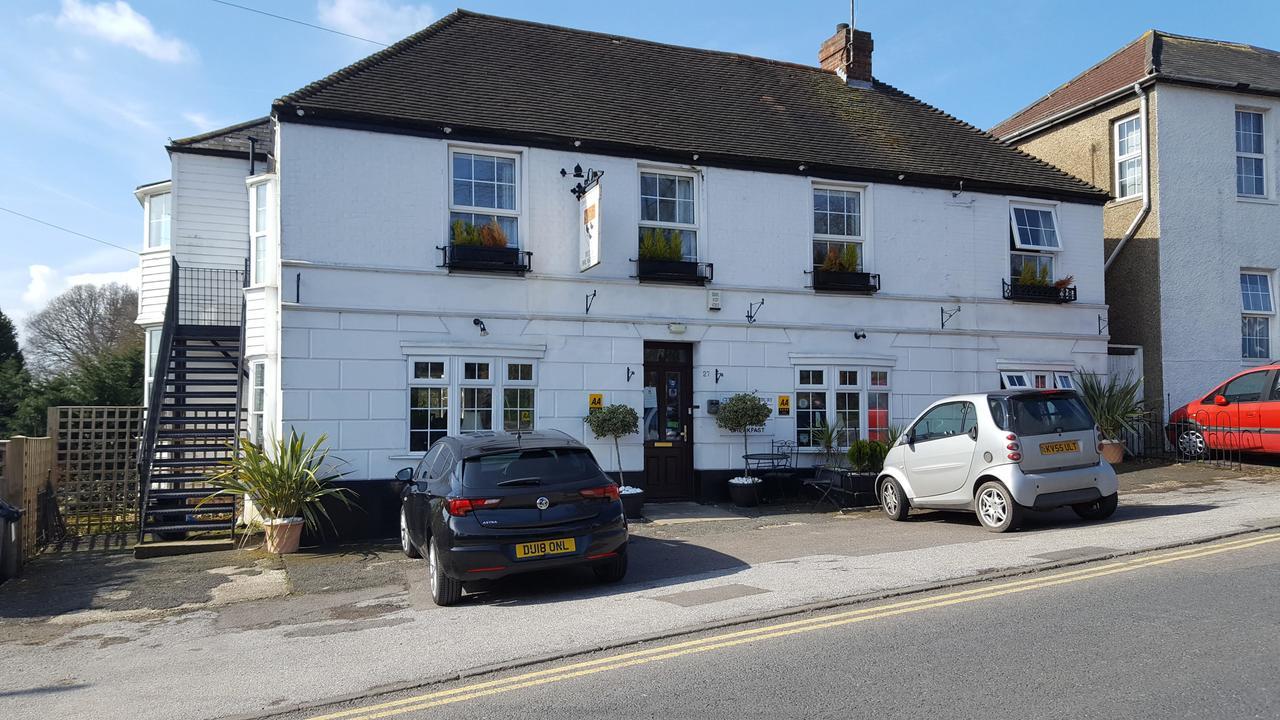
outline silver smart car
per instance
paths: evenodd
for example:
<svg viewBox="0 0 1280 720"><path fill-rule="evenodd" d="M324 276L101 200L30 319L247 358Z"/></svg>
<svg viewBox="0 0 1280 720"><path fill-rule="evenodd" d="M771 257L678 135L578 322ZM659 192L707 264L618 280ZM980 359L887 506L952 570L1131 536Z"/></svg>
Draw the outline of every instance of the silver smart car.
<svg viewBox="0 0 1280 720"><path fill-rule="evenodd" d="M909 508L974 511L983 526L994 533L1017 529L1027 509L1046 510L1069 505L1083 519L1100 520L1109 517L1117 507L1118 482L1114 470L1098 453L1099 429L1078 394L1069 391L1018 390L949 397L930 406L909 426L888 453L876 487L883 511L893 520L906 519Z"/></svg>

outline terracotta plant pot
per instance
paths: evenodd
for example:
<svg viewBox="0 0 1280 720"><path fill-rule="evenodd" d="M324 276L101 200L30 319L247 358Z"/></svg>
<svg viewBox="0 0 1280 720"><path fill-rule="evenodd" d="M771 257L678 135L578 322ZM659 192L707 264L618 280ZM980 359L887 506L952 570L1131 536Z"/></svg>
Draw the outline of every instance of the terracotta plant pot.
<svg viewBox="0 0 1280 720"><path fill-rule="evenodd" d="M297 552L299 548L304 521L301 517L274 519L264 521L265 531L265 548L268 552L280 554L288 554Z"/></svg>
<svg viewBox="0 0 1280 720"><path fill-rule="evenodd" d="M1108 463L1113 465L1121 463L1124 459L1125 445L1119 441L1105 440L1100 443L1102 456Z"/></svg>

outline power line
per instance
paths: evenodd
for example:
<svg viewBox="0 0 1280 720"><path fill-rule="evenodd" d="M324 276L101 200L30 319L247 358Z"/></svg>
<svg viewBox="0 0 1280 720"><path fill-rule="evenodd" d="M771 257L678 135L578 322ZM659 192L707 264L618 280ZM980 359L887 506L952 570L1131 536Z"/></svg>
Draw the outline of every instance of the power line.
<svg viewBox="0 0 1280 720"><path fill-rule="evenodd" d="M211 2L288 22L354 39L388 48L387 44L370 39L354 35L334 29L310 23L296 19L233 3L226 0L211 0Z"/></svg>
<svg viewBox="0 0 1280 720"><path fill-rule="evenodd" d="M0 210L36 223L41 224L71 234L105 245L138 255L139 251L122 246L76 231L9 209L4 207L0 206Z"/></svg>

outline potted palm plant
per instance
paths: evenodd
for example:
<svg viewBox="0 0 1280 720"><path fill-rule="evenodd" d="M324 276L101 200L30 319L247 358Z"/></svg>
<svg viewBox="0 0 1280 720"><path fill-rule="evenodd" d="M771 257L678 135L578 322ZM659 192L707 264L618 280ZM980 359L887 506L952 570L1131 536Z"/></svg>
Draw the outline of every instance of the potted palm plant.
<svg viewBox="0 0 1280 720"><path fill-rule="evenodd" d="M628 404L612 404L590 412L585 421L597 439L612 438L615 446L615 456L617 460L619 492L626 516L634 519L643 517L644 489L627 485L620 460L620 437L636 433L639 429L639 418L637 412Z"/></svg>
<svg viewBox="0 0 1280 720"><path fill-rule="evenodd" d="M325 435L308 445L304 436L292 431L287 439L274 440L264 448L243 437L239 440L239 450L207 479L216 491L200 501L200 506L220 496L238 496L253 504L262 516L265 529L265 547L268 552L284 554L296 552L299 547L303 525L318 529L320 519L330 520L323 501L330 497L350 508L351 489L335 487L331 484L345 474L331 469L327 450L322 448L327 439Z"/></svg>
<svg viewBox="0 0 1280 720"><path fill-rule="evenodd" d="M1103 437L1100 443L1103 458L1113 465L1123 460L1125 447L1121 439L1124 432L1136 432L1148 415L1140 399L1141 379L1133 379L1132 372L1122 380L1110 375L1106 376L1078 369L1075 373L1078 388L1083 401L1095 420Z"/></svg>
<svg viewBox="0 0 1280 720"><path fill-rule="evenodd" d="M747 461L749 430L763 425L773 411L763 400L751 393L740 393L734 395L720 405L716 418L717 425L724 430L735 433L742 433L744 445L744 472L742 476L731 478L729 484L731 498L736 505L747 507L759 504L759 496L758 489L762 479L751 476Z"/></svg>

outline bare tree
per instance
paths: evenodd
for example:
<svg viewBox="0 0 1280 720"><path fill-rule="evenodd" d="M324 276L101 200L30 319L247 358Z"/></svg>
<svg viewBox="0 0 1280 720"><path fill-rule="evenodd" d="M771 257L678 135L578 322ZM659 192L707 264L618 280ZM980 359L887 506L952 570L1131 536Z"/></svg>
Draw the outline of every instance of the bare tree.
<svg viewBox="0 0 1280 720"><path fill-rule="evenodd" d="M57 296L42 310L27 321L27 361L43 374L54 374L83 367L85 363L110 353L116 353L141 343L143 338L142 330L134 323L138 308L137 292L118 282L102 285L77 285Z"/></svg>

